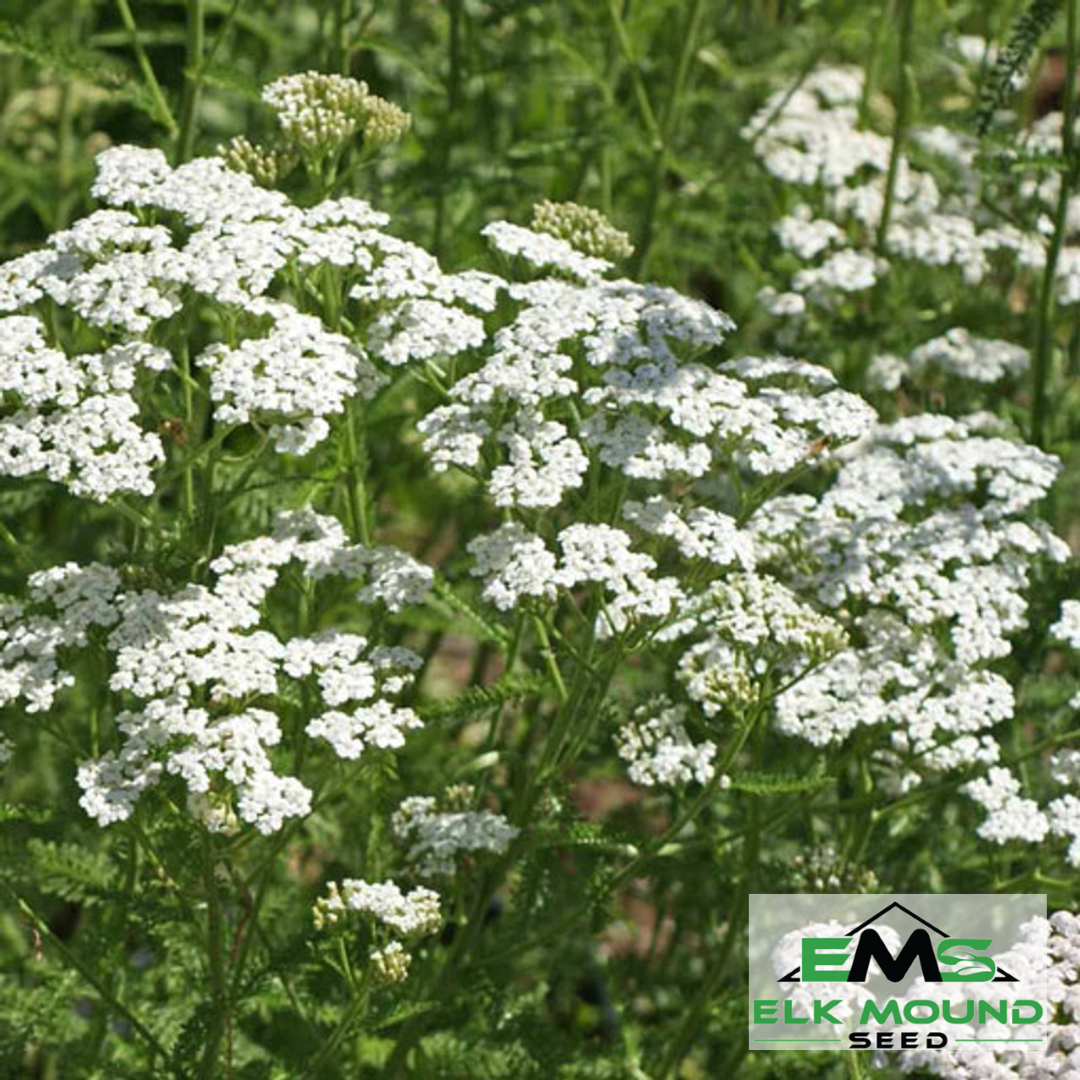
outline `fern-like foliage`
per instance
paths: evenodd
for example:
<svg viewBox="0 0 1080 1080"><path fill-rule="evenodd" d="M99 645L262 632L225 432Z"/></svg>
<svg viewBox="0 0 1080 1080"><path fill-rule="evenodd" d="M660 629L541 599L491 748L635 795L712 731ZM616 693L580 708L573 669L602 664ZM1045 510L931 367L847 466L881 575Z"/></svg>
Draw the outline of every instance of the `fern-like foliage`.
<svg viewBox="0 0 1080 1080"><path fill-rule="evenodd" d="M523 676L505 676L486 686L472 687L451 699L443 701L431 701L421 704L417 710L424 719L437 720L450 720L471 718L507 703L543 693L548 686L547 680L540 675Z"/></svg>
<svg viewBox="0 0 1080 1080"><path fill-rule="evenodd" d="M981 88L976 116L978 133L985 134L992 122L995 114L1012 92L1014 78L1026 67L1045 33L1049 30L1061 7L1061 0L1030 0L1029 4L1015 22L1008 41L1001 50L994 65L988 72Z"/></svg>
<svg viewBox="0 0 1080 1080"><path fill-rule="evenodd" d="M58 38L31 27L13 25L6 22L0 22L0 52L17 55L57 74L64 78L88 83L123 101L154 119L159 119L159 109L145 85L123 64L107 53Z"/></svg>
<svg viewBox="0 0 1080 1080"><path fill-rule="evenodd" d="M752 772L747 772L731 779L730 789L745 794L759 796L773 796L811 793L833 784L835 780L818 769L807 774Z"/></svg>

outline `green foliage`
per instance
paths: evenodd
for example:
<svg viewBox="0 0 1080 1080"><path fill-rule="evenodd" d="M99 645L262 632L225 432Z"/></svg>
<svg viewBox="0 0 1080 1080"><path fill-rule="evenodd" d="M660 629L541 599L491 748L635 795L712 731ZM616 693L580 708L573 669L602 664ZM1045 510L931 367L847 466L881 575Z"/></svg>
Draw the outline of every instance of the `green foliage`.
<svg viewBox="0 0 1080 1080"><path fill-rule="evenodd" d="M503 677L488 685L471 687L461 694L451 699L420 703L417 710L424 719L442 720L474 718L508 703L539 695L549 688L550 684L542 677L534 675L515 675Z"/></svg>
<svg viewBox="0 0 1080 1080"><path fill-rule="evenodd" d="M433 601L424 608L359 617L352 592L287 579L266 603L274 627L317 629L342 612L350 632L417 650L425 666L409 704L426 723L410 754L366 753L361 763L316 759L313 814L272 836L192 829L176 777L163 780L158 815L93 829L72 794L74 769L112 740L127 700L90 661L53 716L4 710L3 730L20 736L0 802L0 1076L46 1078L189 1077L246 1080L406 1077L425 1080L647 1080L858 1076L841 1057L745 1054L745 943L727 940L749 891L801 887L792 856L830 845L845 869L874 872L883 890L997 889L1018 879L1073 907L1080 895L1064 856L974 846L978 815L956 797L962 773L907 794L864 788L865 749L858 739L813 751L725 712L691 722L716 742L729 782L674 791L630 784L610 742L648 680L640 651L617 654L565 600L503 619L461 568L460 534L511 519L483 504L473 477L426 474L414 422L446 389L412 369L399 373L364 418L356 454L343 434L311 469L288 457L266 465L266 432L235 433L207 452L203 385L189 399L155 384L172 485L164 498L88 508L44 481L0 482L0 592L18 592L30 572L71 559L123 565L126 588L204 583L220 546L268 531L278 510L316 505L359 532L364 514L382 518L375 539L417 551L437 570ZM754 297L798 266L778 245L772 224L810 194L775 183L740 131L771 92L798 85L819 62L860 65L870 86L860 107L867 128L890 132L898 46L888 3L676 0L306 4L297 0L131 1L133 33L116 3L11 0L0 29L0 246L16 257L89 210L94 153L111 144L156 145L174 160L214 152L236 134L270 147L279 134L259 95L272 77L306 70L349 73L412 114L412 129L391 152L343 152L331 182L296 168L280 182L300 202L328 193L357 196L392 214L394 234L431 247L448 270L474 261L488 220L526 222L540 199L594 206L635 243L625 272L682 289L733 314L744 354L787 352L788 344ZM913 124L982 132L972 161L992 210L1030 176L1059 178L1069 165L1063 153L1030 150L991 124L1055 37L1062 0L1027 0L1022 4L920 4L915 30ZM331 880L424 882L388 821L404 794L433 794L451 786L471 809L513 807L516 836L505 856L470 855L439 885L445 921L440 932L409 943L412 964L404 984L369 986L372 931L356 922L316 935L311 911ZM814 360L859 390L876 355L900 353L962 319L992 335L1028 340L1035 317L1032 278L1019 273L981 288L924 268L896 266L886 285L809 316ZM995 667L1017 687L1016 758L1025 768L1076 742L1071 665L1042 634L1030 633ZM1067 312L1054 324L1051 443L1070 471L1044 516L1072 539L1078 526L1080 324ZM946 398L952 413L986 408L1017 428L1031 419L1028 387L979 396L954 386L875 397L883 416L911 415ZM1008 38L971 97L955 93L945 43L959 32ZM284 728L275 763L292 767L314 696L313 677L275 695ZM1030 602L1044 628L1080 586L1075 564L1032 582ZM231 332L218 311L213 318L154 328L154 342L199 344ZM532 615L544 626L582 634L592 651L541 648ZM297 271L287 289L303 310L320 311L320 282ZM614 520L627 492L614 482L594 496L598 521ZM825 480L784 477L792 494L818 493ZM936 174L948 197L964 195L957 169ZM95 329L51 326L100 348ZM612 668L625 681L621 699L604 699ZM554 528L539 511L527 523L543 536Z"/></svg>
<svg viewBox="0 0 1080 1080"><path fill-rule="evenodd" d="M1043 38L1051 28L1062 8L1062 0L1027 0L1026 6L1014 23L1008 39L995 61L986 74L980 92L977 114L977 124L980 134L985 134L991 126L994 116L1011 95L1017 77L1024 74Z"/></svg>
<svg viewBox="0 0 1080 1080"><path fill-rule="evenodd" d="M730 789L750 795L761 796L775 796L805 794L818 792L834 783L834 778L824 774L823 768L816 768L807 774L744 772L730 780Z"/></svg>

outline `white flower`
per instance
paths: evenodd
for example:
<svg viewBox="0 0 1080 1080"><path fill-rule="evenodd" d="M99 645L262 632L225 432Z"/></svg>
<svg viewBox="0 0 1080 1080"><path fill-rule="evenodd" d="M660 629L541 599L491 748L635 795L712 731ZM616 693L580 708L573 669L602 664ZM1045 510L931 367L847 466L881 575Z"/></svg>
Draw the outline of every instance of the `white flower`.
<svg viewBox="0 0 1080 1080"><path fill-rule="evenodd" d="M657 699L636 708L632 719L617 732L616 740L619 756L628 763L628 776L632 782L646 786L669 786L695 781L704 785L713 778L715 771L713 762L717 752L716 744L706 741L695 745L687 733L685 725L687 708L661 699Z"/></svg>
<svg viewBox="0 0 1080 1080"><path fill-rule="evenodd" d="M975 337L961 326L947 331L945 335L924 343L911 353L909 364L912 374L920 375L936 369L949 376L987 384L994 383L1004 378L1020 374L1027 369L1030 357L1027 350L1010 342Z"/></svg>
<svg viewBox="0 0 1080 1080"><path fill-rule="evenodd" d="M706 507L696 507L680 514L680 508L662 496L652 496L644 504L630 499L622 508L625 518L649 533L673 540L681 553L688 558L700 558L722 567L737 566L744 570L753 570L756 560L753 538L729 516Z"/></svg>
<svg viewBox="0 0 1080 1080"><path fill-rule="evenodd" d="M551 269L561 271L583 280L588 280L603 274L613 266L610 261L580 253L568 242L544 232L539 232L503 221L487 224L481 231L497 251L512 258L519 257L537 269Z"/></svg>
<svg viewBox="0 0 1080 1080"><path fill-rule="evenodd" d="M235 349L215 344L198 356L197 364L211 373L210 394L216 404L216 418L227 423L245 423L256 417L305 421L343 412L346 400L356 393L370 398L385 380L373 369L361 350L340 335L328 333L317 319L283 306L273 311L273 327L267 336L248 339ZM320 433L324 438L328 431L324 425ZM271 429L287 433L288 428Z"/></svg>
<svg viewBox="0 0 1080 1080"><path fill-rule="evenodd" d="M406 690L423 661L404 647L372 646L360 635L332 630L284 641L263 623L261 605L288 565L295 560L306 577L368 580L359 593L366 603L390 607L423 598L432 571L394 549L349 544L337 520L302 510L280 516L272 534L229 546L209 566L216 578L208 585L189 584L168 595L152 590L121 592L121 574L107 566L69 564L33 574L28 581L29 600L41 613L16 605L0 606L0 705L23 699L29 712L45 710L74 679L60 664L65 649L87 645L92 633L102 636L110 661L109 689L136 701L118 715L119 746L79 768L83 807L102 825L129 818L140 796L169 776L178 776L188 788L190 812L210 830L230 829L235 817L266 833L278 831L286 818L305 816L311 808L311 793L300 780L277 772L270 750L283 739L278 714L271 708L249 707L252 696L275 706L286 680L315 679L325 711L307 724L307 737L327 740L338 755L353 760L369 746L395 750L420 722L412 711L389 700Z"/></svg>
<svg viewBox="0 0 1080 1080"><path fill-rule="evenodd" d="M514 610L525 598L554 600L560 580L555 557L546 547L543 540L516 523L507 523L491 534L475 538L468 543L468 550L477 560L470 573L485 580L483 596L502 611Z"/></svg>
<svg viewBox="0 0 1080 1080"><path fill-rule="evenodd" d="M791 214L778 220L773 227L781 246L786 250L792 252L803 260L809 260L820 254L833 244L844 239L844 233L835 223L822 219L815 219L809 207L801 203Z"/></svg>
<svg viewBox="0 0 1080 1080"><path fill-rule="evenodd" d="M357 759L367 747L372 746L382 749L397 749L405 744L404 732L422 726L420 720L411 709L394 707L388 701L379 701L370 705L358 707L351 713L333 710L309 722L305 731L311 738L322 738L329 742L338 756L347 760Z"/></svg>
<svg viewBox="0 0 1080 1080"><path fill-rule="evenodd" d="M1046 837L1051 825L1034 800L1019 797L1020 784L1007 768L993 766L984 779L974 780L965 786L965 792L987 810L987 816L977 831L982 838L1001 844L1014 839L1037 843Z"/></svg>
<svg viewBox="0 0 1080 1080"><path fill-rule="evenodd" d="M1050 627L1050 633L1054 638L1075 650L1080 650L1080 601L1066 600L1062 602L1059 620Z"/></svg>
<svg viewBox="0 0 1080 1080"><path fill-rule="evenodd" d="M370 883L359 879L345 879L339 884L331 883L327 897L319 900L316 906L316 922L319 926L336 924L348 910L366 915L404 936L419 936L433 932L441 923L439 895L429 888L419 886L406 893L393 882Z"/></svg>
<svg viewBox="0 0 1080 1080"><path fill-rule="evenodd" d="M449 357L484 344L485 334L483 321L475 316L437 300L411 299L379 315L369 328L369 344L374 355L393 366L440 357Z"/></svg>
<svg viewBox="0 0 1080 1080"><path fill-rule="evenodd" d="M410 797L404 801L393 816L392 825L395 835L409 844L408 859L423 877L447 876L453 874L456 860L460 855L478 853L503 854L520 830L509 824L503 816L486 810L474 811L438 812L431 797Z"/></svg>

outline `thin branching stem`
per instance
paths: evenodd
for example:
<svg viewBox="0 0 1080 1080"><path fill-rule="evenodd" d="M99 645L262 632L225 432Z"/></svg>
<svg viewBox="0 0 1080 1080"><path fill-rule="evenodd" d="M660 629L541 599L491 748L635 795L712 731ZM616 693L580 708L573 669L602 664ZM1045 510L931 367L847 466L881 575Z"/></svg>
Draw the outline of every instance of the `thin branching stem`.
<svg viewBox="0 0 1080 1080"><path fill-rule="evenodd" d="M150 1053L152 1063L156 1058L165 1063L169 1057L167 1050L146 1024L111 991L104 980L99 976L70 948L56 934L45 920L27 902L6 884L0 881L0 887L9 897L22 914L42 937L47 939L67 964L78 973L109 1007L128 1022L146 1045Z"/></svg>
<svg viewBox="0 0 1080 1080"><path fill-rule="evenodd" d="M130 37L138 66L155 104L159 121L165 125L171 135L178 135L179 129L139 35L139 31L128 0L116 0L121 19Z"/></svg>
<svg viewBox="0 0 1080 1080"><path fill-rule="evenodd" d="M912 51L916 0L900 0L899 54L898 63L898 81L891 149L881 213L876 236L876 249L879 255L884 255L888 246L888 232L892 217L905 141L909 125L913 84Z"/></svg>
<svg viewBox="0 0 1080 1080"><path fill-rule="evenodd" d="M1066 0L1066 71L1062 133L1063 165L1050 245L1047 251L1037 307L1032 368L1032 388L1031 441L1042 448L1046 445L1049 422L1048 389L1053 345L1055 300L1057 268L1068 225L1069 202L1077 180L1078 171L1075 141L1077 56L1078 8L1079 0Z"/></svg>
<svg viewBox="0 0 1080 1080"><path fill-rule="evenodd" d="M179 129L177 139L176 158L178 162L186 161L192 156L197 132L197 120L200 104L202 83L204 78L205 14L205 0L188 0L187 11L186 71Z"/></svg>

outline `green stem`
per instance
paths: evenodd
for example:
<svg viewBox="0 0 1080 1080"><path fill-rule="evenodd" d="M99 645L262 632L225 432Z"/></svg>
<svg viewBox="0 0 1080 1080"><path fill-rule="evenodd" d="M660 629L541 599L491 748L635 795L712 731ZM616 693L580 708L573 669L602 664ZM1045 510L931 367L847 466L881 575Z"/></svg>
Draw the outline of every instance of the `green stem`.
<svg viewBox="0 0 1080 1080"><path fill-rule="evenodd" d="M608 0L608 11L620 49L628 67L637 105L648 135L654 146L658 145L662 147L663 139L660 125L650 102L629 37L622 14L619 10L616 0Z"/></svg>
<svg viewBox="0 0 1080 1080"><path fill-rule="evenodd" d="M178 127L144 48L139 37L138 28L127 0L117 0L117 6L123 23L131 38L133 48L140 71L154 100L159 119L167 128L171 135L177 135Z"/></svg>
<svg viewBox="0 0 1080 1080"><path fill-rule="evenodd" d="M675 134L680 116L684 88L695 48L704 6L701 0L693 0L682 35L682 44L670 93L666 102L660 123L658 144L655 146L644 215L631 268L632 274L636 277L644 272L654 238L657 215L669 146Z"/></svg>
<svg viewBox="0 0 1080 1080"><path fill-rule="evenodd" d="M363 456L361 452L361 443L357 436L356 427L355 405L351 400L347 406L347 412L345 417L347 462L347 498L349 505L353 539L370 546L372 540L371 529L368 517L368 501L365 477L366 467L366 446Z"/></svg>
<svg viewBox="0 0 1080 1080"><path fill-rule="evenodd" d="M546 665L555 685L561 702L565 704L568 698L568 692L551 645L550 640L544 620L536 614L533 618L534 629L541 644L541 651Z"/></svg>
<svg viewBox="0 0 1080 1080"><path fill-rule="evenodd" d="M184 367L186 377L183 381L183 390L185 421L185 432L188 439L192 438L194 433L194 414L190 347L186 340L183 347ZM194 519L195 507L195 487L192 455L188 455L184 463L184 498L185 516L189 523Z"/></svg>
<svg viewBox="0 0 1080 1080"><path fill-rule="evenodd" d="M187 35L185 83L182 103L180 129L177 140L176 157L179 164L192 157L197 126L196 122L200 101L204 67L205 17L205 0L187 0Z"/></svg>
<svg viewBox="0 0 1080 1080"><path fill-rule="evenodd" d="M221 1044L225 1034L228 1016L228 991L225 970L223 910L216 875L213 839L208 834L204 839L204 883L207 894L207 950L209 969L210 1019L206 1034L203 1053L198 1075L203 1080L212 1080L216 1073Z"/></svg>
<svg viewBox="0 0 1080 1080"><path fill-rule="evenodd" d="M141 1037L151 1052L151 1061L159 1057L166 1062L169 1056L165 1048L145 1024L111 992L107 986L52 930L44 919L6 884L0 882L0 887L12 900L19 910L41 936L48 939L54 948L73 969L77 971L107 1005L131 1024L133 1030Z"/></svg>
<svg viewBox="0 0 1080 1080"><path fill-rule="evenodd" d="M349 0L339 0L335 3L333 24L334 36L331 50L333 58L331 66L341 74L348 74L349 62L349 54L347 32Z"/></svg>
<svg viewBox="0 0 1080 1080"><path fill-rule="evenodd" d="M459 115L462 81L462 40L463 0L449 0L447 6L449 23L448 42L448 69L446 85L446 132L440 141L438 158L433 167L438 178L434 199L433 253L438 257L441 253L445 228L446 214L447 187L451 173L451 161L457 134L462 127Z"/></svg>
<svg viewBox="0 0 1080 1080"><path fill-rule="evenodd" d="M740 904L738 896L729 920L721 954L716 963L710 968L690 1007L686 1012L683 1022L660 1067L655 1074L657 1080L664 1080L675 1071L700 1031L702 1020L713 995L725 976L734 948L735 937L741 935L748 907L748 897L744 896Z"/></svg>
<svg viewBox="0 0 1080 1080"><path fill-rule="evenodd" d="M876 91L881 57L881 46L885 36L884 31L893 19L896 0L884 0L881 18L874 20L868 60L865 68L863 92L860 100L859 111L860 125L864 127L868 124L872 99Z"/></svg>
<svg viewBox="0 0 1080 1080"><path fill-rule="evenodd" d="M366 990L366 974L342 1019L318 1052L308 1068L303 1074L301 1080L315 1080L322 1068L341 1044L363 1011L368 997Z"/></svg>
<svg viewBox="0 0 1080 1080"><path fill-rule="evenodd" d="M859 1061L858 1052L851 1050L844 1050L844 1057L847 1075L850 1080L862 1080L863 1074Z"/></svg>
<svg viewBox="0 0 1080 1080"><path fill-rule="evenodd" d="M900 0L900 35L899 80L891 150L881 215L876 238L876 250L880 256L887 251L889 223L891 219L899 170L909 119L912 80L911 61L915 0Z"/></svg>
<svg viewBox="0 0 1080 1080"><path fill-rule="evenodd" d="M65 80L61 83L57 130L57 175L60 196L53 225L53 231L63 229L68 222L73 196L74 167L73 162L73 99L72 84L70 80Z"/></svg>
<svg viewBox="0 0 1080 1080"><path fill-rule="evenodd" d="M1066 6L1067 28L1066 84L1064 89L1065 101L1062 135L1062 149L1065 165L1060 177L1060 186L1051 241L1046 259L1038 303L1034 353L1032 367L1032 404L1031 441L1042 448L1046 441L1048 402L1047 388L1052 346L1057 265L1067 229L1069 200L1077 179L1077 159L1074 134L1076 95L1078 0L1068 0Z"/></svg>

